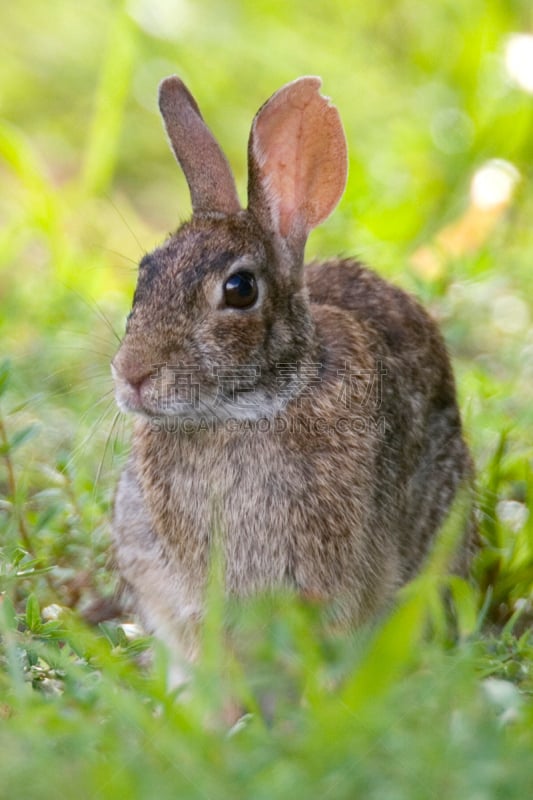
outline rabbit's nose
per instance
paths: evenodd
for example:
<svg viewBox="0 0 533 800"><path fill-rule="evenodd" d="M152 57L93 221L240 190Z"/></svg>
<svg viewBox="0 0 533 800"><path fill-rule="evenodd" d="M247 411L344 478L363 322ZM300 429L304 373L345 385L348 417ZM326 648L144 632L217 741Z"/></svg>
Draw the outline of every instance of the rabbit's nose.
<svg viewBox="0 0 533 800"><path fill-rule="evenodd" d="M153 370L148 371L146 369L126 369L123 364L112 363L111 368L112 373L115 384L115 392L118 405L124 411L142 411L150 401L151 390L150 388L150 382L154 374Z"/></svg>
<svg viewBox="0 0 533 800"><path fill-rule="evenodd" d="M111 368L112 376L115 381L120 381L125 383L132 388L138 390L154 375L154 368L151 366L147 366L137 354L129 352L125 353L120 349L111 362Z"/></svg>
<svg viewBox="0 0 533 800"><path fill-rule="evenodd" d="M117 385L123 384L136 398L140 399L141 395L143 389L154 376L154 369L151 367L148 368L135 359L121 359L116 357L111 364L112 377Z"/></svg>
<svg viewBox="0 0 533 800"><path fill-rule="evenodd" d="M134 378L125 377L124 382L127 387L128 403L131 410L138 410L144 408L150 397L151 393L149 388L150 380L154 374L150 372Z"/></svg>
<svg viewBox="0 0 533 800"><path fill-rule="evenodd" d="M143 386L153 377L153 372L148 372L138 377L132 377L124 376L124 379L128 384L133 389L140 394Z"/></svg>

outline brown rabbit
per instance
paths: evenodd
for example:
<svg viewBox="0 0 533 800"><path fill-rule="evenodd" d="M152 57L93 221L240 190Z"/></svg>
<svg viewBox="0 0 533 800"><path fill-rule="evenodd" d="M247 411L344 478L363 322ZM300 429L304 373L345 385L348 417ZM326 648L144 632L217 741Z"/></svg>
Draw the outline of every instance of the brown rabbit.
<svg viewBox="0 0 533 800"><path fill-rule="evenodd" d="M160 84L160 107L170 142L190 187L194 215L158 249L143 258L126 334L112 365L119 408L137 413L131 457L118 485L114 515L114 542L119 569L146 628L171 643L178 661L195 657L195 626L201 618L213 530L221 535L227 594L242 596L283 587L325 602L339 621L355 626L387 606L397 589L419 570L459 488L471 482L471 459L462 437L453 377L445 346L434 323L416 301L352 259L303 265L307 234L333 211L344 189L348 169L345 138L337 110L319 93L320 79L305 76L279 89L254 118L249 143L248 209L241 210L229 164L203 121L195 101L178 77L169 77ZM472 530L468 530L460 557L466 561Z"/></svg>

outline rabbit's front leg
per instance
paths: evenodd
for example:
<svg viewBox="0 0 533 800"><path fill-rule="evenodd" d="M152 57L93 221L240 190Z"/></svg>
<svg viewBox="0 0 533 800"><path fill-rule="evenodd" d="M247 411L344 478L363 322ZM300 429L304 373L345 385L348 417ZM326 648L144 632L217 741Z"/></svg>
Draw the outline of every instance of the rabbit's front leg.
<svg viewBox="0 0 533 800"><path fill-rule="evenodd" d="M168 680L170 690L186 683L188 672L188 664L195 660L198 650L198 633L201 617L201 605L184 576L171 564L160 539L155 532L142 496L142 489L136 476L134 464L131 460L121 475L115 498L113 521L113 539L116 561L126 589L146 631L165 643L170 650L171 658Z"/></svg>

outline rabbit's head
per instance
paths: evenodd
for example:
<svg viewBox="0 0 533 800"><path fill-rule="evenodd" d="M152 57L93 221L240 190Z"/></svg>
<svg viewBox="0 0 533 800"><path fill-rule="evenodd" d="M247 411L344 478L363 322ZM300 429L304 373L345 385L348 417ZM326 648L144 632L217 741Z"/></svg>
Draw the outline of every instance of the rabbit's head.
<svg viewBox="0 0 533 800"><path fill-rule="evenodd" d="M194 216L163 244L141 261L136 291L123 342L112 363L119 407L149 416L256 419L276 413L298 389L298 364L318 360L312 319L307 299L303 271L304 248L309 232L332 212L344 189L347 170L346 142L337 110L319 92L321 81L315 77L303 77L283 87L257 112L249 138L248 209L241 210L232 174L221 149L206 126L193 97L178 77L171 77L161 82L159 104L171 145L186 177L191 195Z"/></svg>

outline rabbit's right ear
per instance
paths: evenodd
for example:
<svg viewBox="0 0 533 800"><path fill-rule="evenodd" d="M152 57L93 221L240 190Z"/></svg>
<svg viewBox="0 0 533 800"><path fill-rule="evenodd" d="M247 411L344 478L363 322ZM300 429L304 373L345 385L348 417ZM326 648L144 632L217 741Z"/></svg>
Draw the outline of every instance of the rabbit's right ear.
<svg viewBox="0 0 533 800"><path fill-rule="evenodd" d="M310 230L328 217L337 204L344 190L347 176L347 150L345 136L337 109L319 93L321 81L318 77L301 77L286 85L273 95L257 113L252 126L249 143L249 208L266 231L284 240L296 256L301 256Z"/></svg>
<svg viewBox="0 0 533 800"><path fill-rule="evenodd" d="M172 76L162 81L159 88L159 106L173 151L184 172L190 191L194 213L204 213L215 212L227 214L235 213L241 210L233 176L223 152L204 122L196 102L183 82L176 76Z"/></svg>

